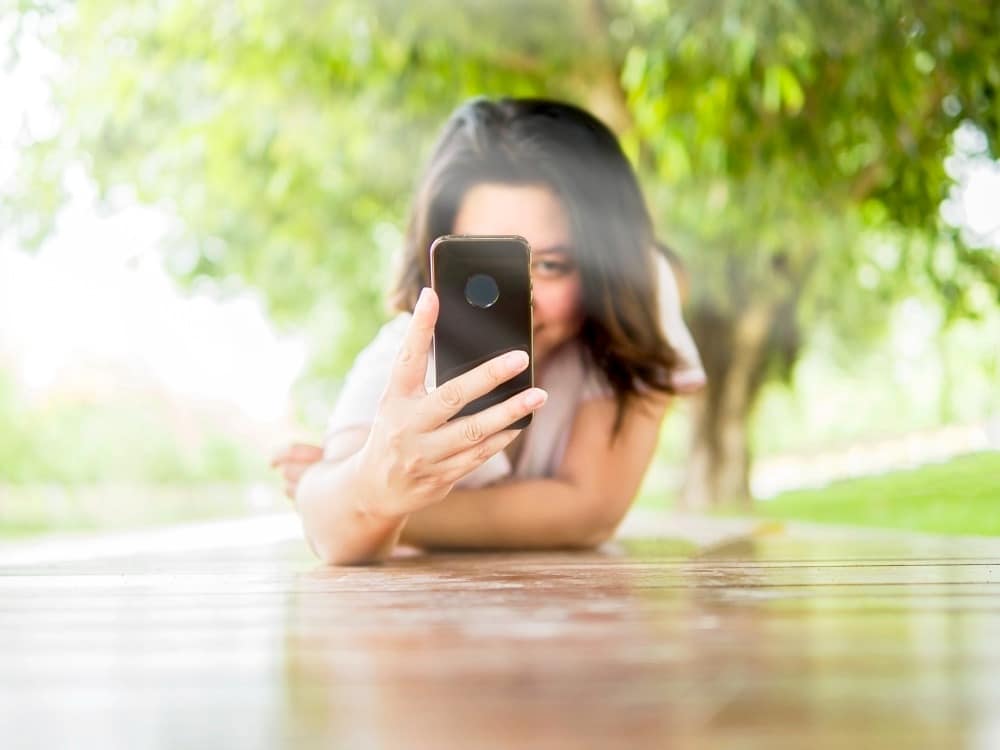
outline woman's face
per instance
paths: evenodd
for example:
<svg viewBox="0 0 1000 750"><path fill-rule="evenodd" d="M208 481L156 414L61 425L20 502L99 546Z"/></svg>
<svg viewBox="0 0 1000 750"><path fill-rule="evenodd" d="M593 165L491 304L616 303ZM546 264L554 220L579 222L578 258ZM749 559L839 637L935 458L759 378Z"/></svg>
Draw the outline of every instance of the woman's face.
<svg viewBox="0 0 1000 750"><path fill-rule="evenodd" d="M544 362L551 352L578 334L582 323L581 284L580 273L571 249L572 244L568 218L558 197L548 187L533 185L510 185L499 183L482 183L471 188L465 195L457 213L453 230L457 234L502 235L521 235L527 240L532 250L531 269L533 288L534 352L536 367Z"/></svg>

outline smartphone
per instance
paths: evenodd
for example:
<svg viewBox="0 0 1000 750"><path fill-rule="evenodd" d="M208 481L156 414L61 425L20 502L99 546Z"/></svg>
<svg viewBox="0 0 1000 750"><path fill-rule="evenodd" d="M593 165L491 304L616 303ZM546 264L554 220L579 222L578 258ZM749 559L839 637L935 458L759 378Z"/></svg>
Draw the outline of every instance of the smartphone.
<svg viewBox="0 0 1000 750"><path fill-rule="evenodd" d="M439 297L439 313L433 337L433 347L437 386L501 354L515 350L525 350L529 356L529 367L485 395L467 404L454 418L479 412L533 386L532 315L532 293L530 269L530 246L522 236L445 235L434 240L430 248L431 285ZM531 421L530 414L509 426L515 430L527 427Z"/></svg>

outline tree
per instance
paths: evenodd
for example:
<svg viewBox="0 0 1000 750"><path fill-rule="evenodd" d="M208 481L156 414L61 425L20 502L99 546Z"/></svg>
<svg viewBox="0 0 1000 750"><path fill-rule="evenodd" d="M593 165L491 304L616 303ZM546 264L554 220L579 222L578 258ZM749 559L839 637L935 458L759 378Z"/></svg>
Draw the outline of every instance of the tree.
<svg viewBox="0 0 1000 750"><path fill-rule="evenodd" d="M166 256L179 280L235 279L262 289L277 320L308 326L324 345L315 373L338 374L377 325L382 280L391 261L419 163L442 119L459 101L473 94L536 94L571 99L593 109L618 131L647 189L662 235L683 253L694 283L691 321L711 383L698 402L685 502L692 507L747 500L750 457L747 424L762 383L790 372L804 328L820 318L833 321L848 338L876 328L880 307L915 285L934 287L951 317L974 313L984 283L995 300L1000 281L995 256L944 224L937 210L952 184L944 165L958 127L983 135L982 153L996 155L1000 128L1000 8L977 2L771 2L662 3L589 0L571 2L455 3L341 2L291 6L274 2L224 4L183 0L152 10L95 0L75 4L52 42L68 63L57 98L66 122L57 137L37 142L27 152L21 189L5 203L34 237L44 236L44 221L59 198L52 177L79 159L105 190L127 185L142 200L165 205L183 221L184 234ZM859 269L875 268L874 280L858 283Z"/></svg>
<svg viewBox="0 0 1000 750"><path fill-rule="evenodd" d="M703 281L692 321L708 369L710 386L699 404L685 499L690 506L748 499L749 449L745 425L764 378L787 371L794 362L802 327L820 316L834 319L849 336L871 326L874 304L900 295L908 285L929 281L938 287L951 316L972 311L970 289L980 278L999 288L995 256L968 248L940 219L938 209L951 184L943 166L959 123L973 123L987 136L991 154L997 152L1000 68L996 66L998 10L977 4L858 3L839 5L818 3L716 4L708 12L666 13L646 25L647 35L625 54L622 79L634 117L636 152L671 186L667 225L681 228L697 251L693 279ZM887 246L899 248L875 289L865 289L855 275ZM935 264L946 255L955 259L951 273L939 274Z"/></svg>

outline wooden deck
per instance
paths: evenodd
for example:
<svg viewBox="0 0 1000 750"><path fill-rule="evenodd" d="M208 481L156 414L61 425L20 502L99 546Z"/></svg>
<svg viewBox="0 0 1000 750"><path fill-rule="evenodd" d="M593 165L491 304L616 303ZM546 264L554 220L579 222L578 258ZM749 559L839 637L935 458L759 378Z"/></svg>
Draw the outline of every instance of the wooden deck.
<svg viewBox="0 0 1000 750"><path fill-rule="evenodd" d="M411 556L370 568L318 568L297 541L69 561L0 566L0 741L3 747L326 748L923 748L1000 748L1000 543L880 535L810 534L787 529L747 535L724 533L716 540L627 538L597 553Z"/></svg>

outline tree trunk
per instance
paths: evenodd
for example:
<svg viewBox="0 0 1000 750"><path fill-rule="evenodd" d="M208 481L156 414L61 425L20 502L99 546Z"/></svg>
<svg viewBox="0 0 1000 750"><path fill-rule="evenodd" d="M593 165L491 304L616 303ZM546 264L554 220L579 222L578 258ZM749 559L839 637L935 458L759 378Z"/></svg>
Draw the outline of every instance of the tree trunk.
<svg viewBox="0 0 1000 750"><path fill-rule="evenodd" d="M814 253L806 253L796 269L790 267L784 254L773 256L773 274L768 280L773 295L760 296L760 287L755 285L755 296L749 296L748 279L736 272L730 289L736 299L745 300L726 316L707 308L695 312L690 323L709 380L705 391L691 399L694 421L688 466L679 505L688 510L702 510L723 505L748 506L752 500L749 484L751 457L748 417L763 384L770 356L777 352L788 371L796 356L798 343L795 310L798 297L813 264ZM614 54L608 31L611 16L604 0L590 0L585 4L584 27L587 38L587 63L579 68L576 83L590 109L608 124L619 136L631 130L634 125L621 79L622 60Z"/></svg>
<svg viewBox="0 0 1000 750"><path fill-rule="evenodd" d="M588 109L620 136L633 128L632 116L628 107L626 94L621 85L621 69L622 61L613 54L608 32L610 20L610 14L603 0L589 0L584 7L584 26L587 50L576 73L575 86L579 91Z"/></svg>
<svg viewBox="0 0 1000 750"><path fill-rule="evenodd" d="M709 384L702 393L691 399L693 424L691 445L685 482L681 490L680 507L686 510L699 511L722 505L748 506L752 501L749 485L751 457L748 429L749 415L763 380L760 376L766 359L768 342L775 319L776 305L761 302L725 315L711 310L697 310L691 317L692 329L702 357Z"/></svg>

